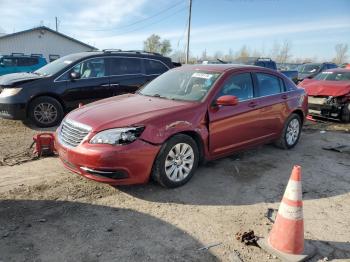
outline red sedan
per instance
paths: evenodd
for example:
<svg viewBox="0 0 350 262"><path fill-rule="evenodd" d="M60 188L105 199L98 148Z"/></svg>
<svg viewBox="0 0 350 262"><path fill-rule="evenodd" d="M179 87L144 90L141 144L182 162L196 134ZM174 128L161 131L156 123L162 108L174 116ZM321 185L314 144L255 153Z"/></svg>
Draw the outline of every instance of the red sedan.
<svg viewBox="0 0 350 262"><path fill-rule="evenodd" d="M217 159L254 146L274 141L279 147L287 149L294 147L299 139L302 125L307 113L307 97L303 89L299 89L288 78L277 72L266 68L250 66L222 65L196 65L177 68L163 74L148 84L136 94L128 94L107 99L84 106L69 113L57 129L56 144L61 160L68 169L90 179L114 185L145 183L151 177L166 187L176 187L185 184L193 175L200 161Z"/></svg>
<svg viewBox="0 0 350 262"><path fill-rule="evenodd" d="M344 122L350 122L350 69L340 68L323 71L312 79L305 79L298 85L303 88L304 88L309 97L309 114L316 115L324 117L340 119Z"/></svg>

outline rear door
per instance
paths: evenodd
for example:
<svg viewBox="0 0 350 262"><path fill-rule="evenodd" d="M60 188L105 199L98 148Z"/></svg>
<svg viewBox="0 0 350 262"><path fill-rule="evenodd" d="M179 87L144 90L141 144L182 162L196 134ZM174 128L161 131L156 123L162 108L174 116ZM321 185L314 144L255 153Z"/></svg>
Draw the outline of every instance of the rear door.
<svg viewBox="0 0 350 262"><path fill-rule="evenodd" d="M139 89L146 81L146 77L144 73L143 74L141 59L136 57L112 57L107 59L110 68L109 72L111 90L114 95L120 95L126 93L133 93Z"/></svg>
<svg viewBox="0 0 350 262"><path fill-rule="evenodd" d="M259 120L258 121L260 128L264 134L264 137L268 140L274 137L276 137L283 127L284 121L289 112L288 107L288 102L291 98L290 93L286 92L286 87L285 87L283 79L273 74L262 72L256 72L253 74L257 89L257 96L256 101L258 105Z"/></svg>
<svg viewBox="0 0 350 262"><path fill-rule="evenodd" d="M63 95L64 100L72 107L77 107L80 102L85 104L101 99L109 97L113 95L112 91L110 87L109 80L107 73L106 62L104 58L94 58L92 59L88 59L76 65L70 70L61 78L67 79L67 86L65 91ZM74 71L80 74L80 79L71 80L68 75L73 71Z"/></svg>
<svg viewBox="0 0 350 262"><path fill-rule="evenodd" d="M209 131L210 135L209 140L209 149L212 155L217 156L223 155L246 146L254 144L264 135L259 124L260 115L259 114L258 104L254 97L256 92L254 89L252 74L248 72L246 73L236 73L230 76L223 84L212 105L209 109ZM215 101L219 96L232 95L237 97L239 101L237 105L233 106L215 106Z"/></svg>

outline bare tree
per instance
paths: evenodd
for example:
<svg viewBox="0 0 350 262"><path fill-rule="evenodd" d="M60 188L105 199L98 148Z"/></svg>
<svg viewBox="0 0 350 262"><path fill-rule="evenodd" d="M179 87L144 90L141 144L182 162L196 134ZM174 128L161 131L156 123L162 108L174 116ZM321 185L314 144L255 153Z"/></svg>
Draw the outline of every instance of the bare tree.
<svg viewBox="0 0 350 262"><path fill-rule="evenodd" d="M333 60L336 64L340 64L344 63L348 56L347 55L348 48L348 44L340 43L335 45L336 56Z"/></svg>
<svg viewBox="0 0 350 262"><path fill-rule="evenodd" d="M200 58L202 61L207 60L207 52L205 48L201 55L201 58Z"/></svg>
<svg viewBox="0 0 350 262"><path fill-rule="evenodd" d="M230 48L229 47L228 53L224 55L224 60L229 62L233 61L235 57L234 58L234 53L232 49Z"/></svg>
<svg viewBox="0 0 350 262"><path fill-rule="evenodd" d="M243 45L239 51L238 52L236 56L238 57L236 58L243 59L248 58L250 54L249 55L249 51L246 45Z"/></svg>
<svg viewBox="0 0 350 262"><path fill-rule="evenodd" d="M282 43L282 46L280 43L276 42L274 44L271 50L270 57L279 63L284 63L288 62L291 57L291 45L290 41L286 40Z"/></svg>
<svg viewBox="0 0 350 262"><path fill-rule="evenodd" d="M285 63L290 59L291 55L290 53L291 49L291 43L287 40L285 40L282 45L279 52L277 62L281 63Z"/></svg>
<svg viewBox="0 0 350 262"><path fill-rule="evenodd" d="M222 59L223 57L223 53L220 51L216 51L214 55L214 59Z"/></svg>

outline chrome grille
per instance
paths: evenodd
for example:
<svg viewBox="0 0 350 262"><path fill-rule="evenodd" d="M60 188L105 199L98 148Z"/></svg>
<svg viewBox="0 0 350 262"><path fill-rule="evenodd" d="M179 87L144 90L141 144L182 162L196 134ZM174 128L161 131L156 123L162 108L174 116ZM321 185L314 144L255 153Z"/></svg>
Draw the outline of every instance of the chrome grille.
<svg viewBox="0 0 350 262"><path fill-rule="evenodd" d="M59 134L59 138L61 142L65 145L70 147L74 147L78 146L91 130L91 127L68 119L63 121L62 124Z"/></svg>

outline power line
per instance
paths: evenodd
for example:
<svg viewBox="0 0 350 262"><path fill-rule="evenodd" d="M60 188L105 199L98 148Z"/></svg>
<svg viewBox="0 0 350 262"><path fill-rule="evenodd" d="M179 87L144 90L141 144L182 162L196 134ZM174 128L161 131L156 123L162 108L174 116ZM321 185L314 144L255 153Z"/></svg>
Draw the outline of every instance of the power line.
<svg viewBox="0 0 350 262"><path fill-rule="evenodd" d="M116 34L117 35L112 35L115 36L124 35L129 33L141 30L147 27L151 26L155 24L157 24L172 17L177 14L187 9L187 7L183 7L185 8L182 8L173 13L162 19L160 19L154 22L138 28L124 32Z"/></svg>
<svg viewBox="0 0 350 262"><path fill-rule="evenodd" d="M88 29L85 31L112 31L119 30L121 29L130 27L140 23L151 19L157 16L161 15L166 12L174 8L179 5L184 3L182 0L170 6L150 16L140 20L134 22L130 24L124 25L121 26L108 29Z"/></svg>

